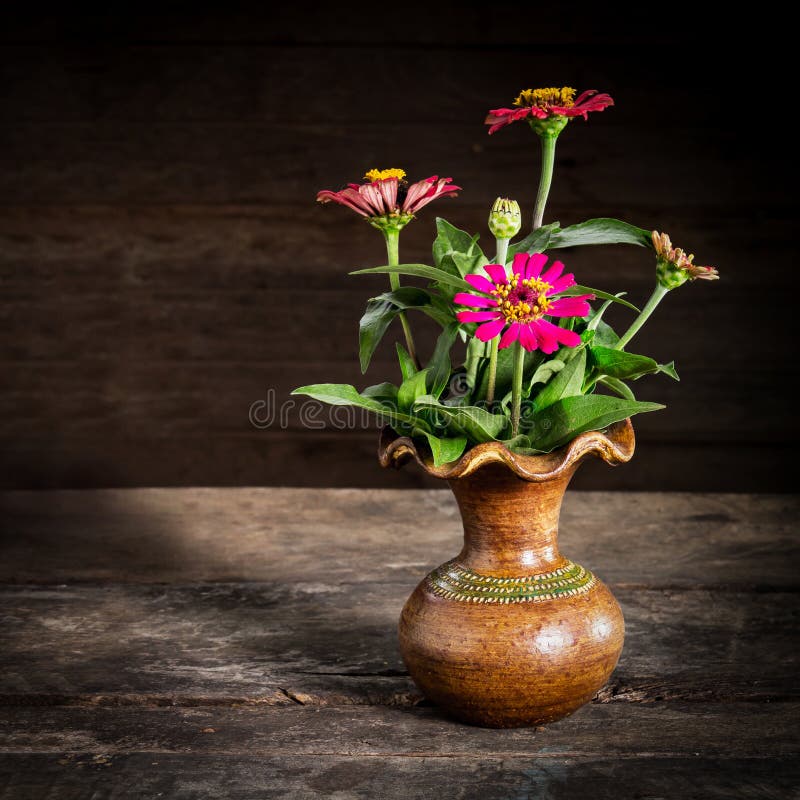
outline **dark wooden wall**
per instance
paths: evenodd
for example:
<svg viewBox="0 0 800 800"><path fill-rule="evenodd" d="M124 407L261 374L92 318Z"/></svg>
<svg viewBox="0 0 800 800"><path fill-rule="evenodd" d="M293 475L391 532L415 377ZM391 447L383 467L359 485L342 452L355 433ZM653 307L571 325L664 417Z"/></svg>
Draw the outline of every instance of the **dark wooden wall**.
<svg viewBox="0 0 800 800"><path fill-rule="evenodd" d="M403 166L411 175L450 174L465 189L459 198L432 206L402 235L403 260L427 260L436 213L484 236L487 206L501 192L532 208L538 145L522 124L489 138L481 121L488 107L507 104L523 86L562 84L610 91L618 105L570 126L560 140L556 180L547 217L566 224L604 214L663 229L723 274L719 284L693 284L671 295L635 348L677 363L683 381L643 380L640 397L666 401L668 410L639 419L639 455L625 469L587 468L578 481L585 487L742 490L791 489L785 468L796 429L787 387L788 324L793 315L795 207L785 174L791 134L781 127L780 103L791 98L769 55L772 46L752 20L727 18L701 30L688 12L646 7L631 16L552 12L535 18L533 6L398 6L390 13L371 6L291 3L271 14L232 6L211 13L191 5L100 16L22 10L6 4L0 14L0 280L2 284L2 482L9 487L212 484L411 485L423 482L415 470L388 476L375 465L373 431L304 430L295 409L286 428L257 429L249 422L249 407L272 391L280 402L296 384L325 381L376 383L395 370L389 341L364 380L357 371L356 326L365 301L384 281L345 277L349 269L383 262L381 238L353 214L313 203L317 188L336 187L373 166ZM583 282L645 300L653 280L653 263L644 251L620 248L566 253L565 260Z"/></svg>

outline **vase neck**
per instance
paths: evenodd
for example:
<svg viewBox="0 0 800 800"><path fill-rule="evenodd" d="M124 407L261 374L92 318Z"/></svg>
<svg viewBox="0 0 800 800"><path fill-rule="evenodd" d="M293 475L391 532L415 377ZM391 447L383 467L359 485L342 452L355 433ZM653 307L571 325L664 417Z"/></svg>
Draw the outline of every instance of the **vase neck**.
<svg viewBox="0 0 800 800"><path fill-rule="evenodd" d="M466 568L481 574L500 576L532 575L557 569L567 563L558 550L558 525L561 503L572 473L541 483L529 482L519 478L503 465L493 464L482 468L468 476L448 481L459 505L464 528L464 546L457 560Z"/></svg>

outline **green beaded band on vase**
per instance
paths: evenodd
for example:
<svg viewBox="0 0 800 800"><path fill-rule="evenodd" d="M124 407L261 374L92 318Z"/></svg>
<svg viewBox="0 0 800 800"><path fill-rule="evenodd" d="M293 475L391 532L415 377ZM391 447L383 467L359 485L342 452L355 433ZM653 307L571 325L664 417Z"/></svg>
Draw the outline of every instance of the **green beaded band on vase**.
<svg viewBox="0 0 800 800"><path fill-rule="evenodd" d="M434 570L427 578L428 589L434 594L443 598L476 603L511 603L545 601L581 594L590 590L596 583L595 575L581 566L569 561L563 567L551 572L518 578L504 578L482 575L466 569L453 560Z"/></svg>

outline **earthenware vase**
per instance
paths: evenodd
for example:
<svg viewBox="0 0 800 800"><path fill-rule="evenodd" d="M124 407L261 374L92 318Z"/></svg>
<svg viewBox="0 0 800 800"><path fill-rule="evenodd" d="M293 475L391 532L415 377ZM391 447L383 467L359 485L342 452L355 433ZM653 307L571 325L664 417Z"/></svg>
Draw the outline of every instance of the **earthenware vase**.
<svg viewBox="0 0 800 800"><path fill-rule="evenodd" d="M602 432L586 432L558 451L541 456L520 456L496 442L479 445L466 452L459 461L436 468L407 437L399 437L388 427L382 435L378 453L383 466L398 466L414 458L428 473L447 480L459 505L464 529L464 546L460 553L425 577L404 605L399 628L401 652L412 678L429 699L459 720L487 727L520 727L546 723L564 717L588 702L610 677L622 649L625 625L620 607L609 590L593 573L562 555L558 548L558 525L561 503L569 482L582 460L594 454L610 464L626 463L633 455L635 441L632 425L628 419Z"/></svg>

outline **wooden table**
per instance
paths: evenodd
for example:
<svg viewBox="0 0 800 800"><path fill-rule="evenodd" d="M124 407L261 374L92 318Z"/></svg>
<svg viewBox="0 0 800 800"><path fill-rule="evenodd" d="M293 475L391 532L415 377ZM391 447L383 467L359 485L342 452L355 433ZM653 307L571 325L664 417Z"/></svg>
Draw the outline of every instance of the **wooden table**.
<svg viewBox="0 0 800 800"><path fill-rule="evenodd" d="M610 685L573 717L543 728L508 731L475 729L451 722L420 698L404 669L396 644L396 620L406 596L428 569L456 553L461 543L456 507L446 491L254 489L168 489L3 494L3 539L0 554L0 799L73 798L424 798L650 800L666 798L799 798L798 747L798 499L782 496L573 493L562 514L562 550L606 579L624 607L628 630L624 653Z"/></svg>

